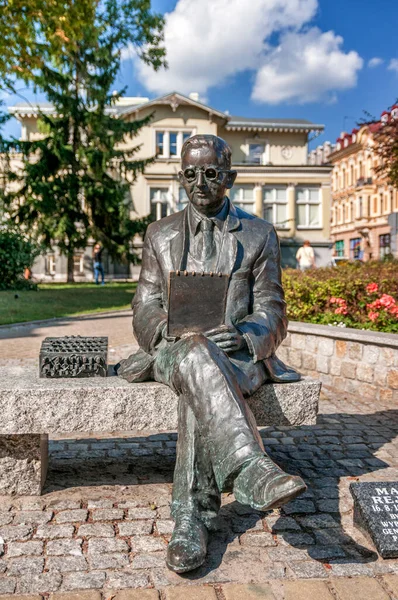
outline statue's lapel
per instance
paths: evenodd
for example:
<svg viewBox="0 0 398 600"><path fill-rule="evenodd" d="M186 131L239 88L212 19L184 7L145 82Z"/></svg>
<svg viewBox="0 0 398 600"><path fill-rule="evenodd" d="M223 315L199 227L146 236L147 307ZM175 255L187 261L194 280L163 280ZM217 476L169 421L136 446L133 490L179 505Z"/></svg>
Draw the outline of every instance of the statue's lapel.
<svg viewBox="0 0 398 600"><path fill-rule="evenodd" d="M228 219L224 236L223 244L217 270L222 273L230 275L234 268L237 255L238 244L237 239L234 233L241 225L235 207L230 203Z"/></svg>
<svg viewBox="0 0 398 600"><path fill-rule="evenodd" d="M180 218L176 221L173 230L172 236L169 241L170 253L172 268L173 270L177 270L181 269L181 264L183 256L186 239L186 214L187 208L180 212Z"/></svg>

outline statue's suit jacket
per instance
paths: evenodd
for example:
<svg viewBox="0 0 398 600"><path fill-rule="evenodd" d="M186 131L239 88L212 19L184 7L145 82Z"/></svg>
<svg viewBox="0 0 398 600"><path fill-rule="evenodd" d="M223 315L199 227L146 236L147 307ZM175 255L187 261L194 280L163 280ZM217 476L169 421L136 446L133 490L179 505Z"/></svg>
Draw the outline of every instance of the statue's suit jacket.
<svg viewBox="0 0 398 600"><path fill-rule="evenodd" d="M285 366L275 355L276 350L286 336L287 330L286 308L281 280L279 241L274 228L271 224L236 207L228 199L229 207L224 240L221 251L217 271L229 275L225 323L234 325L245 338L247 343L247 349L228 355L243 371L248 370L256 363L263 361L268 378L274 381L294 381L301 378L294 370ZM187 245L187 208L151 224L147 229L143 251L142 267L136 294L133 301L133 328L140 347L140 351L121 363L119 374L131 382L153 379L153 366L156 356L156 349L167 321L169 272L183 269Z"/></svg>

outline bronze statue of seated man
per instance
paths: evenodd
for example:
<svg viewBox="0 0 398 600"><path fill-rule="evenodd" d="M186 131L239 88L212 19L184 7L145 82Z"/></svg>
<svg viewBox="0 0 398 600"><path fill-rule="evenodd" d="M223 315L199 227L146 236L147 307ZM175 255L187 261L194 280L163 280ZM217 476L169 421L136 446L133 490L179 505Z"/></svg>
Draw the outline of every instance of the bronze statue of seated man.
<svg viewBox="0 0 398 600"><path fill-rule="evenodd" d="M178 175L190 201L184 210L151 224L146 233L140 278L133 304L133 328L141 349L120 364L118 374L131 382L154 379L171 387L179 397L177 460L174 475L172 509L175 527L167 552L167 567L180 574L198 568L206 558L208 533L220 507L222 492L232 490L237 501L259 510L273 509L295 498L307 488L302 479L285 473L266 454L253 416L244 398L254 393L267 380L282 382L296 381L301 377L276 358L275 352L286 335L287 321L281 278L279 241L274 227L269 223L234 206L226 195L233 185L237 173L231 169L231 151L225 141L213 135L196 135L186 141L182 149L182 169ZM210 331L170 338L167 330L169 273L183 269L198 272L220 272L229 276L224 324Z"/></svg>

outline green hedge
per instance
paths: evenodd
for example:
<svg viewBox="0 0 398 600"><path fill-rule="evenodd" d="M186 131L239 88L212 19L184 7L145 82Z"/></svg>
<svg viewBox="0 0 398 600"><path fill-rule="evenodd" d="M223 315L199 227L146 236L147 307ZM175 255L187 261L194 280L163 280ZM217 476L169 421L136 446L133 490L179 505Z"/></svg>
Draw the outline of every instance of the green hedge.
<svg viewBox="0 0 398 600"><path fill-rule="evenodd" d="M10 229L3 226L0 229L0 290L17 289L34 289L38 286L29 280L24 279L24 269L32 267L34 260L39 253L39 248L22 233L17 230Z"/></svg>
<svg viewBox="0 0 398 600"><path fill-rule="evenodd" d="M327 324L394 333L398 333L398 260L384 261L373 261L363 264L359 262L342 264L337 267L312 269L304 272L287 268L283 273L283 283L285 291L289 320L300 321L321 324Z"/></svg>

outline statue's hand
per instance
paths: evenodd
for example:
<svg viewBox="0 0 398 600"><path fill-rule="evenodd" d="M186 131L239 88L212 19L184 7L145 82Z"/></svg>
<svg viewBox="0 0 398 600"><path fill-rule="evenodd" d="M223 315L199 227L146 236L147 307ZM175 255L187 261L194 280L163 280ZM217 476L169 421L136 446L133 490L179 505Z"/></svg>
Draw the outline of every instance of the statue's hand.
<svg viewBox="0 0 398 600"><path fill-rule="evenodd" d="M232 326L223 325L217 328L216 328L204 333L205 337L212 341L220 348L227 353L234 352L243 348L246 346L246 341L244 337L240 334L236 328Z"/></svg>

